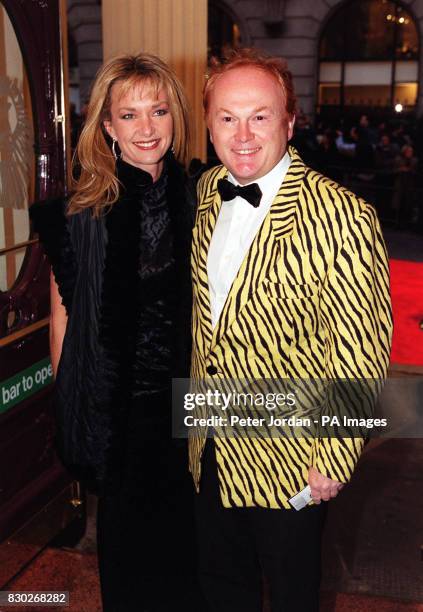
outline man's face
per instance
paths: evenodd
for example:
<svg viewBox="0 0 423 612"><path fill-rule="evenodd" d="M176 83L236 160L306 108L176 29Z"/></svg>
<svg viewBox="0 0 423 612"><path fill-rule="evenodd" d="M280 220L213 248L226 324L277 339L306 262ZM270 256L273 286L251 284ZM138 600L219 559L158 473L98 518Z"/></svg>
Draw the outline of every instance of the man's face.
<svg viewBox="0 0 423 612"><path fill-rule="evenodd" d="M282 158L286 152L287 144L293 133L294 117L287 117L285 97L281 86L273 76L256 67L241 67L230 70L219 77L210 93L210 101L207 116L207 123L210 133L210 138L221 161L241 185L255 181L269 172Z"/></svg>

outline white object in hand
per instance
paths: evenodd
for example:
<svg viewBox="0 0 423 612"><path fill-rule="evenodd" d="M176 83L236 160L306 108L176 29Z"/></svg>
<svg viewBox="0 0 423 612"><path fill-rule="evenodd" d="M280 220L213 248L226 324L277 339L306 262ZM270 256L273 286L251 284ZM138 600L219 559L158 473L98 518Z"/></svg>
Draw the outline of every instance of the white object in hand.
<svg viewBox="0 0 423 612"><path fill-rule="evenodd" d="M298 493L288 500L295 510L299 511L309 504L312 501L310 485L308 485Z"/></svg>

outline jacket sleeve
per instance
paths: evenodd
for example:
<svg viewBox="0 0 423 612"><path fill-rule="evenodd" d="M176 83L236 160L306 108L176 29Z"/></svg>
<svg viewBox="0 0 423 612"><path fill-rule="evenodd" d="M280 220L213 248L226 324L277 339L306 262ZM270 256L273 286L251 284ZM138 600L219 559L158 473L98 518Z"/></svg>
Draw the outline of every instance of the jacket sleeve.
<svg viewBox="0 0 423 612"><path fill-rule="evenodd" d="M38 233L40 241L49 260L57 283L62 300L68 315L71 308L77 272L77 264L75 252L71 237L69 219L66 214L66 202L61 199L42 201L32 205L29 212L34 231Z"/></svg>
<svg viewBox="0 0 423 612"><path fill-rule="evenodd" d="M341 435L330 436L321 428L319 437L314 440L311 465L321 473L333 479L344 483L349 480L363 448L364 440L355 428L353 433L342 425L344 416L353 418L368 417L372 415L378 392L381 388L386 377L390 355L392 331L392 319L389 282L389 270L387 254L376 213L370 205L366 205L350 229L325 280L321 298L321 315L325 331L325 378L329 380L328 391L323 411L328 417L337 416L341 423Z"/></svg>

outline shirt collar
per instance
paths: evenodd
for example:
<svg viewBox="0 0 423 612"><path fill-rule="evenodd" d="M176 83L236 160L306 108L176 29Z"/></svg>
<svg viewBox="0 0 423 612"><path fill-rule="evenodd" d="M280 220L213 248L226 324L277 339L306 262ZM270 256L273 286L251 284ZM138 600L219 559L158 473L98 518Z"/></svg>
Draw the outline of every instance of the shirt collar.
<svg viewBox="0 0 423 612"><path fill-rule="evenodd" d="M279 187L281 183L281 176L285 176L287 170L291 162L291 158L287 150L282 158L267 174L260 178L247 184L257 183L259 186L263 194L273 190L276 183ZM228 180L235 185L239 184L230 172L228 174Z"/></svg>

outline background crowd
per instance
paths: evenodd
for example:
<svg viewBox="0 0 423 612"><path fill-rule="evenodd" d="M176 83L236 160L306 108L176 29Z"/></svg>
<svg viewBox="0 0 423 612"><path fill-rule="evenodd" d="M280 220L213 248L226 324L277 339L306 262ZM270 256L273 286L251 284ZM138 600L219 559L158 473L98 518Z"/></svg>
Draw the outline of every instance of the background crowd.
<svg viewBox="0 0 423 612"><path fill-rule="evenodd" d="M299 151L307 164L345 186L374 204L383 223L395 228L423 232L423 206L422 201L423 175L422 171L423 155L421 133L423 129L423 122L414 120L391 122L372 122L367 115L362 114L356 122L349 122L345 119L339 122L318 118L314 127L307 115L300 112L297 117L295 134L292 143Z"/></svg>
<svg viewBox="0 0 423 612"><path fill-rule="evenodd" d="M382 223L386 226L396 229L423 233L423 120L410 119L390 122L382 122L371 121L368 115L363 114L355 122L347 119L337 121L318 117L314 124L309 117L300 111L297 116L294 135L291 144L297 148L306 164L345 186L375 205ZM84 122L86 108L84 105L79 116L72 108L72 149L76 147L78 137ZM209 149L209 160L213 166L214 151Z"/></svg>

